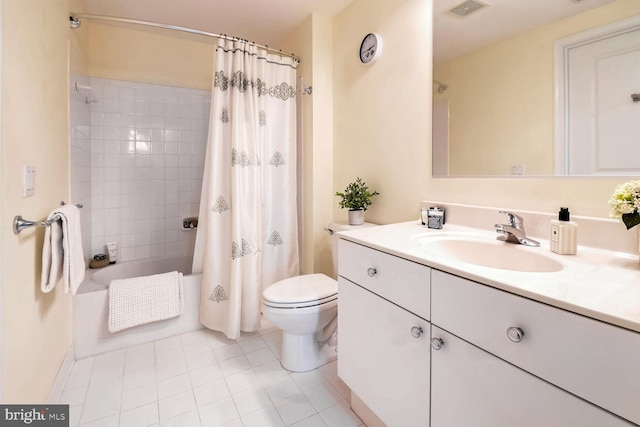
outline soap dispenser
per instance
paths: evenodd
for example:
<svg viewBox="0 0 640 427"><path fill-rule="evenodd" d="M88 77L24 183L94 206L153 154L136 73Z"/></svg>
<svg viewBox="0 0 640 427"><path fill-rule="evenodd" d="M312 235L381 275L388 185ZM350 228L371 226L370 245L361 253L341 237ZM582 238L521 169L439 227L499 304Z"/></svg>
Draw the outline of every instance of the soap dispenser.
<svg viewBox="0 0 640 427"><path fill-rule="evenodd" d="M577 229L578 225L574 221L570 221L570 213L568 208L561 207L559 213L558 220L551 220L550 250L558 254L565 255L570 254L575 255L577 252Z"/></svg>

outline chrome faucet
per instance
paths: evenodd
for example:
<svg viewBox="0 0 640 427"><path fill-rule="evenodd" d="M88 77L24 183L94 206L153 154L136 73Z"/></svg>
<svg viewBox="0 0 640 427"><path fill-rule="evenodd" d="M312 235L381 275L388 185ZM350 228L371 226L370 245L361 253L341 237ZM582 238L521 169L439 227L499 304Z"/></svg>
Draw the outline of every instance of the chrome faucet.
<svg viewBox="0 0 640 427"><path fill-rule="evenodd" d="M527 237L525 231L522 217L510 212L504 211L500 211L501 214L505 214L507 218L508 224L495 224L496 232L500 234L497 238L497 240L516 243L524 245L537 247L541 245L539 242Z"/></svg>

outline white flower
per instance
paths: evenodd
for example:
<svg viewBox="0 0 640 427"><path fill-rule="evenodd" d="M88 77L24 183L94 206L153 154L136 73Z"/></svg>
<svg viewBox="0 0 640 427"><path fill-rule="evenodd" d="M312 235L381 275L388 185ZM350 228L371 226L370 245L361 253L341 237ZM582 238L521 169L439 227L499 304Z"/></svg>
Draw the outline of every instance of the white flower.
<svg viewBox="0 0 640 427"><path fill-rule="evenodd" d="M610 212L610 216L622 219L628 229L638 223L636 221L630 221L629 217L622 218L622 216L632 214L636 217L640 217L640 181L629 181L616 187L615 191L609 200Z"/></svg>

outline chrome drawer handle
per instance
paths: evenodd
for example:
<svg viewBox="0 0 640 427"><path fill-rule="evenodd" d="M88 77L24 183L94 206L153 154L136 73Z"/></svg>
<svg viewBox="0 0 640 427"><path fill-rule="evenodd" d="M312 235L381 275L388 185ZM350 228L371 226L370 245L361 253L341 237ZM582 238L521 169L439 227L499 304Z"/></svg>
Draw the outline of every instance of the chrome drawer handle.
<svg viewBox="0 0 640 427"><path fill-rule="evenodd" d="M415 338L419 338L424 332L422 328L417 326L415 326L411 328L411 335Z"/></svg>
<svg viewBox="0 0 640 427"><path fill-rule="evenodd" d="M522 341L524 336L524 333L522 329L518 327L509 327L506 333L508 338L513 342L517 343Z"/></svg>
<svg viewBox="0 0 640 427"><path fill-rule="evenodd" d="M373 277L377 274L377 270L374 268L369 268L367 271L367 273L369 277Z"/></svg>
<svg viewBox="0 0 640 427"><path fill-rule="evenodd" d="M439 350L444 346L444 342L443 339L439 338L433 338L431 341L431 347L435 350Z"/></svg>

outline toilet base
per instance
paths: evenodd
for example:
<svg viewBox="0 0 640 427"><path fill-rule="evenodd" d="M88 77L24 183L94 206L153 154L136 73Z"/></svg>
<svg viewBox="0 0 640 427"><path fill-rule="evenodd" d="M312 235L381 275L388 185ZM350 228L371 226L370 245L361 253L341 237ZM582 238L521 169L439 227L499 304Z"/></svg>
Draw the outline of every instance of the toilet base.
<svg viewBox="0 0 640 427"><path fill-rule="evenodd" d="M281 364L283 368L293 372L307 372L332 361L336 360L337 356L336 347L328 344L321 344L316 341L315 334L309 335L298 335L283 333Z"/></svg>

